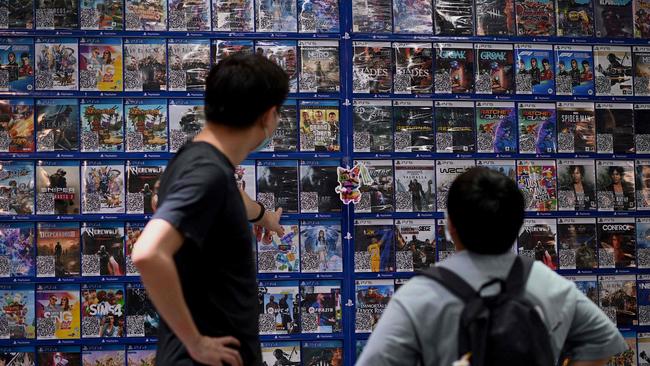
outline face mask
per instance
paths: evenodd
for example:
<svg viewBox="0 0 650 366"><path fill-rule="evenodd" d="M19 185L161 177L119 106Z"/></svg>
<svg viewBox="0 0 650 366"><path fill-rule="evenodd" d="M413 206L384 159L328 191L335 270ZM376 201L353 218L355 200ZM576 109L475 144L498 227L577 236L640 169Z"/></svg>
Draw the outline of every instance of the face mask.
<svg viewBox="0 0 650 366"><path fill-rule="evenodd" d="M265 126L264 128L264 133L265 137L263 141L252 151L255 152L260 152L266 148L269 144L271 142L272 136L268 136L267 130Z"/></svg>
<svg viewBox="0 0 650 366"><path fill-rule="evenodd" d="M445 222L447 223L444 227L444 229L445 239L449 242L453 242L453 240L449 232L448 228L448 221L449 223L448 214L446 210L445 209L444 214Z"/></svg>

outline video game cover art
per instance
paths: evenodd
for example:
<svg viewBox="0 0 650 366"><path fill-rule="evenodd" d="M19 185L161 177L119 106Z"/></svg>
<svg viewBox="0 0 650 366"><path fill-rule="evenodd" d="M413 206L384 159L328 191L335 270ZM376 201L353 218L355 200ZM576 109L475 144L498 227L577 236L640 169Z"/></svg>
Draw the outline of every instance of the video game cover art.
<svg viewBox="0 0 650 366"><path fill-rule="evenodd" d="M450 235L447 235L446 224L447 226L447 219L437 219L436 226L436 242L438 261L442 261L456 253L456 248Z"/></svg>
<svg viewBox="0 0 650 366"><path fill-rule="evenodd" d="M255 53L265 57L279 66L289 75L289 92L293 93L297 92L298 64L298 60L297 41L257 41L255 44Z"/></svg>
<svg viewBox="0 0 650 366"><path fill-rule="evenodd" d="M518 103L519 135L519 152L523 154L550 154L555 153L557 149L556 142L556 115L555 104L551 103Z"/></svg>
<svg viewBox="0 0 650 366"><path fill-rule="evenodd" d="M558 183L559 185L558 194L559 211L592 211L597 209L596 192L595 167L593 160L589 160L557 159Z"/></svg>
<svg viewBox="0 0 650 366"><path fill-rule="evenodd" d="M242 52L248 54L252 54L254 51L253 40L212 40L212 64L215 65L219 63L222 59L235 53Z"/></svg>
<svg viewBox="0 0 650 366"><path fill-rule="evenodd" d="M645 159L641 160L636 160L636 188L637 210L650 210L650 160Z"/></svg>
<svg viewBox="0 0 650 366"><path fill-rule="evenodd" d="M163 31L167 30L167 0L125 0L125 29L128 31Z"/></svg>
<svg viewBox="0 0 650 366"><path fill-rule="evenodd" d="M435 94L462 93L471 93L474 88L474 51L471 44L465 43L437 43L432 46L435 48Z"/></svg>
<svg viewBox="0 0 650 366"><path fill-rule="evenodd" d="M300 102L300 150L305 151L328 152L335 152L340 151L339 101L308 101L304 100Z"/></svg>
<svg viewBox="0 0 650 366"><path fill-rule="evenodd" d="M513 78L514 68L514 54L512 45L504 44L475 44L477 56L477 64L475 84L475 90L476 94L514 94L514 82Z"/></svg>
<svg viewBox="0 0 650 366"><path fill-rule="evenodd" d="M433 15L432 2L427 0L417 0L413 1L405 0L395 0L393 3L393 33L428 34L432 34L434 29L433 24Z"/></svg>
<svg viewBox="0 0 650 366"><path fill-rule="evenodd" d="M219 32L254 32L254 0L212 0L212 30Z"/></svg>
<svg viewBox="0 0 650 366"><path fill-rule="evenodd" d="M167 100L163 99L143 99L139 100L127 99L125 102L126 128L126 152L166 152L168 149L168 141Z"/></svg>
<svg viewBox="0 0 650 366"><path fill-rule="evenodd" d="M37 329L37 339L41 340L50 339L79 339L80 337L80 290L79 285L69 284L40 284L36 286L36 307Z"/></svg>
<svg viewBox="0 0 650 366"><path fill-rule="evenodd" d="M507 160L497 159L499 160L491 159L476 159L476 167L482 167L496 171L515 181L516 181L516 165L515 160Z"/></svg>
<svg viewBox="0 0 650 366"><path fill-rule="evenodd" d="M82 366L82 361L80 347L78 346L50 346L46 347L37 347L38 361L38 365L51 366L65 365L68 366Z"/></svg>
<svg viewBox="0 0 650 366"><path fill-rule="evenodd" d="M35 328L36 324L35 313L35 302L34 304L35 293L34 286L25 284L0 285L0 302L1 306L0 313L0 319L2 319L5 326L0 333L0 339L35 339Z"/></svg>
<svg viewBox="0 0 650 366"><path fill-rule="evenodd" d="M626 331L621 331L621 335L625 338L624 339L627 349L624 351L611 357L608 363L616 365L617 364L623 364L636 365L637 355L636 356L637 344L637 332L633 330L628 330Z"/></svg>
<svg viewBox="0 0 650 366"><path fill-rule="evenodd" d="M517 61L516 72L516 82L517 94L553 95L555 88L554 61L553 49L551 45L515 44Z"/></svg>
<svg viewBox="0 0 650 366"><path fill-rule="evenodd" d="M344 354L343 342L339 340L330 340L324 341L311 341L303 342L302 346L304 365L317 365L320 363L325 365L338 366L343 366Z"/></svg>
<svg viewBox="0 0 650 366"><path fill-rule="evenodd" d="M53 151L77 151L79 148L79 107L76 99L36 99L36 150L40 152Z"/></svg>
<svg viewBox="0 0 650 366"><path fill-rule="evenodd" d="M83 284L81 287L81 297L83 302L81 307L82 321L82 336L85 338L107 338L122 337L126 336L125 329L125 289L123 284Z"/></svg>
<svg viewBox="0 0 650 366"><path fill-rule="evenodd" d="M596 79L595 83L596 87L596 95L601 96L630 96L633 94L632 85L632 55L630 47L620 46L594 46L595 70Z"/></svg>
<svg viewBox="0 0 650 366"><path fill-rule="evenodd" d="M204 91L206 79L210 70L210 41L207 39L194 39L190 40L176 39L169 39L168 43L169 91Z"/></svg>
<svg viewBox="0 0 650 366"><path fill-rule="evenodd" d="M435 177L434 168L435 162L432 160L395 160L395 166L396 212L435 212Z"/></svg>
<svg viewBox="0 0 650 366"><path fill-rule="evenodd" d="M211 31L211 23L210 0L168 0L168 13L169 31L181 31L185 32L190 31Z"/></svg>
<svg viewBox="0 0 650 366"><path fill-rule="evenodd" d="M37 30L68 29L75 29L79 27L79 16L78 1L74 0L35 0L35 21Z"/></svg>
<svg viewBox="0 0 650 366"><path fill-rule="evenodd" d="M399 43L395 42L393 46L395 57L394 93L399 94L427 94L432 93L432 85L433 79L432 75L433 57L433 50L430 43Z"/></svg>
<svg viewBox="0 0 650 366"><path fill-rule="evenodd" d="M118 365L125 366L125 360L126 352L124 346L115 344L116 345L104 345L82 346L82 363L85 365L91 365L102 366L106 365L111 366L113 365L118 366Z"/></svg>
<svg viewBox="0 0 650 366"><path fill-rule="evenodd" d="M297 2L289 0L256 0L256 7L255 15L256 21L256 32L297 32L297 14Z"/></svg>
<svg viewBox="0 0 650 366"><path fill-rule="evenodd" d="M353 42L353 93L368 93L375 94L390 93L392 89L392 64L392 51L390 42Z"/></svg>
<svg viewBox="0 0 650 366"><path fill-rule="evenodd" d="M280 236L276 232L272 232L259 226L254 226L253 230L257 244L258 273L285 273L300 272L300 260L299 241L300 237L298 221L285 221L281 223L284 230L284 235Z"/></svg>
<svg viewBox="0 0 650 366"><path fill-rule="evenodd" d="M590 102L557 102L557 123L558 153L592 153L596 151L596 128L594 104Z"/></svg>
<svg viewBox="0 0 650 366"><path fill-rule="evenodd" d="M361 187L361 201L355 205L356 212L392 212L394 209L394 182L393 165L391 160L361 160L356 162L364 164L373 182L369 185L365 185Z"/></svg>
<svg viewBox="0 0 650 366"><path fill-rule="evenodd" d="M596 163L596 171L598 211L633 211L636 209L635 194L635 180L634 161L630 160L598 160Z"/></svg>
<svg viewBox="0 0 650 366"><path fill-rule="evenodd" d="M353 150L356 152L388 152L393 150L393 110L391 101L387 100L365 100L355 99L353 103Z"/></svg>
<svg viewBox="0 0 650 366"><path fill-rule="evenodd" d="M601 154L631 154L635 153L634 120L634 113L632 104L628 103L596 103L595 116L596 114L597 152Z"/></svg>
<svg viewBox="0 0 650 366"><path fill-rule="evenodd" d="M256 197L256 166L255 161L249 160L243 160L235 169L235 176L237 187L245 192L251 197Z"/></svg>
<svg viewBox="0 0 650 366"><path fill-rule="evenodd" d="M82 276L123 276L125 272L124 243L124 227L122 223L88 222L84 222L81 226L82 258Z"/></svg>
<svg viewBox="0 0 650 366"><path fill-rule="evenodd" d="M557 178L555 160L519 160L517 168L517 181L520 189L525 199L526 211L544 212L557 210Z"/></svg>
<svg viewBox="0 0 650 366"><path fill-rule="evenodd" d="M310 41L302 40L298 42L301 57L300 64L300 81L299 90L303 93L332 93L339 92L340 86L339 45L337 41Z"/></svg>
<svg viewBox="0 0 650 366"><path fill-rule="evenodd" d="M352 31L362 33L390 33L392 30L392 9L391 0L352 0L353 17L352 22Z"/></svg>
<svg viewBox="0 0 650 366"><path fill-rule="evenodd" d="M576 37L588 37L593 36L594 30L594 15L593 2L590 0L556 0L557 32L557 36Z"/></svg>
<svg viewBox="0 0 650 366"><path fill-rule="evenodd" d="M148 215L153 214L154 211L152 202L156 185L163 173L168 161L145 160L141 161L129 160L126 164L126 170L127 174L126 183L127 187L126 214L144 214Z"/></svg>
<svg viewBox="0 0 650 366"><path fill-rule="evenodd" d="M435 175L436 183L436 206L438 212L444 212L447 208L447 202L448 192L453 182L457 177L475 166L475 160L436 160L436 167Z"/></svg>
<svg viewBox="0 0 650 366"><path fill-rule="evenodd" d="M78 223L48 223L42 222L37 224L37 233L36 237L37 253L37 277L75 277L80 275L80 232Z"/></svg>
<svg viewBox="0 0 650 366"><path fill-rule="evenodd" d="M342 330L342 315L343 311L341 285L341 281L331 280L324 281L302 281L300 288L301 316L301 323L302 333L340 333Z"/></svg>
<svg viewBox="0 0 650 366"><path fill-rule="evenodd" d="M342 203L335 191L336 186L338 185L337 174L337 169L341 163L335 160L327 161L329 160L303 160L300 164L300 203L302 213L332 213L341 212Z"/></svg>
<svg viewBox="0 0 650 366"><path fill-rule="evenodd" d="M4 347L0 348L0 362L4 362L6 366L7 365L15 365L34 366L36 357L35 348L27 346L19 347L21 346L12 346L10 347Z"/></svg>
<svg viewBox="0 0 650 366"><path fill-rule="evenodd" d="M470 0L434 0L434 14L435 34L442 36L472 36L474 32L474 3Z"/></svg>
<svg viewBox="0 0 650 366"><path fill-rule="evenodd" d="M195 137L201 130L205 124L205 120L204 101L200 99L169 99L169 103L168 107L169 113L169 148L170 152L175 153L184 145Z"/></svg>
<svg viewBox="0 0 650 366"><path fill-rule="evenodd" d="M588 298L595 304L598 304L598 281L596 275L582 275L578 276L562 276L569 280L574 282L577 288Z"/></svg>
<svg viewBox="0 0 650 366"><path fill-rule="evenodd" d="M298 120L297 122L298 110L297 101L293 99L286 100L279 109L279 116L278 125L271 138L269 144L260 151L265 152L282 152L297 151L298 145ZM302 112L306 121L308 119L309 111ZM202 99L197 101L203 103Z"/></svg>
<svg viewBox="0 0 650 366"><path fill-rule="evenodd" d="M28 215L34 213L34 166L32 161L0 161L0 215Z"/></svg>
<svg viewBox="0 0 650 366"><path fill-rule="evenodd" d="M356 280L355 284L356 304L355 333L371 333L375 328L388 303L394 294L394 283L392 279L380 279L378 280Z"/></svg>
<svg viewBox="0 0 650 366"><path fill-rule="evenodd" d="M515 17L514 0L478 0L476 3L476 34L479 36L511 36L515 34Z"/></svg>
<svg viewBox="0 0 650 366"><path fill-rule="evenodd" d="M339 0L298 0L298 12L299 32L304 33L336 33L340 31L339 6Z"/></svg>
<svg viewBox="0 0 650 366"><path fill-rule="evenodd" d="M272 334L295 334L300 333L299 315L300 313L298 281L260 281L258 288L259 310L259 331L261 335Z"/></svg>
<svg viewBox="0 0 650 366"><path fill-rule="evenodd" d="M522 36L554 36L556 32L554 0L515 0L515 8L517 27L517 35Z"/></svg>
<svg viewBox="0 0 650 366"><path fill-rule="evenodd" d="M257 200L263 204L267 210L275 210L281 206L285 213L299 213L298 198L298 166L297 161L293 160L274 161L270 160L257 160Z"/></svg>
<svg viewBox="0 0 650 366"><path fill-rule="evenodd" d="M118 0L81 0L80 5L80 28L83 30L112 30L119 31L123 30L124 11L123 6L123 2Z"/></svg>
<svg viewBox="0 0 650 366"><path fill-rule="evenodd" d="M640 46L633 46L633 56L634 60L633 65L634 95L639 96L650 96L650 47Z"/></svg>
<svg viewBox="0 0 650 366"><path fill-rule="evenodd" d="M650 268L650 260L648 260L650 253L650 218L644 217L637 217L636 220L636 234L637 256L637 268ZM650 297L648 299L650 302Z"/></svg>
<svg viewBox="0 0 650 366"><path fill-rule="evenodd" d="M436 152L441 153L471 153L475 151L476 142L475 137L475 131L474 102L468 101L435 101L435 122Z"/></svg>
<svg viewBox="0 0 650 366"><path fill-rule="evenodd" d="M434 150L434 145L435 135L433 125L433 107L431 101L417 100L395 100L393 104L395 152L430 152Z"/></svg>
<svg viewBox="0 0 650 366"><path fill-rule="evenodd" d="M0 101L0 151L7 152L34 152L34 109L33 100L29 99L6 99Z"/></svg>
<svg viewBox="0 0 650 366"><path fill-rule="evenodd" d="M375 219L371 220L355 220L354 227L355 237L354 235L355 251L354 257L355 268L355 272L395 272L395 266L394 224L392 220L384 219Z"/></svg>
<svg viewBox="0 0 650 366"><path fill-rule="evenodd" d="M156 345L152 344L146 344L142 345L128 345L126 348L127 366L154 366L156 357Z"/></svg>
<svg viewBox="0 0 650 366"><path fill-rule="evenodd" d="M638 366L646 366L650 365L650 333L638 333L637 336L638 358ZM642 277L647 281L646 275L639 275L638 277ZM641 301L638 302L641 304Z"/></svg>
<svg viewBox="0 0 650 366"><path fill-rule="evenodd" d="M632 38L634 33L633 27L634 27L632 0L594 0L595 4L596 32L595 33L596 37L619 38Z"/></svg>
<svg viewBox="0 0 650 366"><path fill-rule="evenodd" d="M81 152L115 152L124 151L124 122L123 118L124 114L122 99L80 99L80 106L81 128L81 144L80 148Z"/></svg>
<svg viewBox="0 0 650 366"><path fill-rule="evenodd" d="M84 161L82 165L82 212L85 214L93 213L97 214L116 213L125 213L125 196L124 192L125 182L124 166L122 161L116 161L104 160L102 161Z"/></svg>
<svg viewBox="0 0 650 366"><path fill-rule="evenodd" d="M650 120L650 104L634 104L634 119L635 123L634 130L636 154L646 154L650 153L650 124L644 122Z"/></svg>
<svg viewBox="0 0 650 366"><path fill-rule="evenodd" d="M633 0L634 22L634 34L635 38L650 38L650 1L646 0Z"/></svg>
<svg viewBox="0 0 650 366"><path fill-rule="evenodd" d="M35 261L34 256L36 247L35 244L35 231L33 223L5 223L0 225L0 259L4 264L3 269L0 273L0 277L6 278L35 277Z"/></svg>
<svg viewBox="0 0 650 366"><path fill-rule="evenodd" d="M31 30L34 26L34 0L17 1L9 0L2 0L0 3L0 11L5 16L2 22L0 22L0 29L12 29L19 30L24 29Z"/></svg>
<svg viewBox="0 0 650 366"><path fill-rule="evenodd" d="M525 219L517 241L519 255L537 260L542 262L552 270L557 270L558 266L557 235L557 226L555 218L551 219Z"/></svg>
<svg viewBox="0 0 650 366"><path fill-rule="evenodd" d="M331 221L327 220L311 221L300 221L301 267L302 273L325 272L341 272L343 265L341 225L340 221Z"/></svg>
<svg viewBox="0 0 650 366"><path fill-rule="evenodd" d="M167 69L166 40L162 39L124 39L124 64L125 68L124 75L124 92L133 91L156 92L167 90Z"/></svg>
<svg viewBox="0 0 650 366"><path fill-rule="evenodd" d="M67 38L38 38L35 43L36 65L35 72L36 90L70 90L74 91L78 90L78 58L79 56L77 39Z"/></svg>
<svg viewBox="0 0 650 366"><path fill-rule="evenodd" d="M23 38L6 38L0 41L0 91L5 91L20 93L28 93L33 91L34 87L34 48L33 39Z"/></svg>
<svg viewBox="0 0 650 366"><path fill-rule="evenodd" d="M298 341L287 341L277 342L261 342L262 356L262 362L261 366L273 366L277 365L296 366L302 365L301 360L301 343Z"/></svg>
<svg viewBox="0 0 650 366"><path fill-rule="evenodd" d="M635 275L610 275L608 276L599 276L599 305L601 309L616 326L624 328L636 325L638 324L637 317L637 288Z"/></svg>
<svg viewBox="0 0 650 366"><path fill-rule="evenodd" d="M396 267L396 272L410 272L422 270L433 266L435 262L436 252L435 226L433 221L429 220L395 220Z"/></svg>
<svg viewBox="0 0 650 366"><path fill-rule="evenodd" d="M557 228L558 232L559 264L559 269L584 270L589 270L596 269L598 265L596 241L596 222L594 218L559 218Z"/></svg>
<svg viewBox="0 0 650 366"><path fill-rule="evenodd" d="M556 95L590 96L594 96L594 78L592 50L592 46L575 46L555 45L556 57Z"/></svg>
<svg viewBox="0 0 650 366"><path fill-rule="evenodd" d="M60 160L58 161L38 161L36 169L36 213L42 215L70 215L79 214L80 198L79 161Z"/></svg>
<svg viewBox="0 0 650 366"><path fill-rule="evenodd" d="M126 285L126 301L127 337L157 337L161 319L151 301L143 285L130 283Z"/></svg>
<svg viewBox="0 0 650 366"><path fill-rule="evenodd" d="M135 276L139 275L139 271L133 263L132 259L132 255L135 244L143 230L146 222L142 221L131 221L125 223L125 238L126 260L125 259L126 267L126 276Z"/></svg>
<svg viewBox="0 0 650 366"><path fill-rule="evenodd" d="M476 102L476 109L477 153L500 153L511 154L517 151L518 140L517 139L517 126L518 122L514 102Z"/></svg>

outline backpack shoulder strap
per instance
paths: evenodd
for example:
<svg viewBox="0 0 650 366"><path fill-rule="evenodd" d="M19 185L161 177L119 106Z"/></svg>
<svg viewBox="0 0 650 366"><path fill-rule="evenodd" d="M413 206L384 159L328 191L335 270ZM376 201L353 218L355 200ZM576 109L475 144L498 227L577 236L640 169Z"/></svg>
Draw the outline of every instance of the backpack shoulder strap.
<svg viewBox="0 0 650 366"><path fill-rule="evenodd" d="M517 256L512 266L505 283L505 291L511 295L520 295L524 290L535 260L527 257Z"/></svg>
<svg viewBox="0 0 650 366"><path fill-rule="evenodd" d="M455 273L443 267L436 266L417 273L420 275L425 276L437 282L453 294L459 298L465 303L478 296L478 293L465 281Z"/></svg>

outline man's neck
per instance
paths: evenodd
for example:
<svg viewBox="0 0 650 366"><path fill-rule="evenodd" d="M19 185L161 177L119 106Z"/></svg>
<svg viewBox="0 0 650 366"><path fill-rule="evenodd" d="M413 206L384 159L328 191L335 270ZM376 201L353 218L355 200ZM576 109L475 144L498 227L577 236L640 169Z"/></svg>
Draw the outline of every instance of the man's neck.
<svg viewBox="0 0 650 366"><path fill-rule="evenodd" d="M233 166L237 166L248 156L249 152L246 147L245 143L248 139L245 131L236 131L224 126L218 126L208 122L206 125L194 139L194 141L198 141L205 142L215 147L226 156Z"/></svg>

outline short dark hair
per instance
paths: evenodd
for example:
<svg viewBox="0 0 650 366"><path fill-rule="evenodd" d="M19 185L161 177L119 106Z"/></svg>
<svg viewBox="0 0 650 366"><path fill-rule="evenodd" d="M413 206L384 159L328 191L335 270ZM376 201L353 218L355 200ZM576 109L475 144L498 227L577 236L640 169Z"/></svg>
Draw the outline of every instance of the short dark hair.
<svg viewBox="0 0 650 366"><path fill-rule="evenodd" d="M206 80L205 111L207 121L236 128L245 129L253 125L269 108L281 106L286 98L289 90L289 83L287 74L275 63L262 56L241 53L237 53L225 58L212 68Z"/></svg>
<svg viewBox="0 0 650 366"><path fill-rule="evenodd" d="M459 176L452 184L448 193L448 202L447 206L449 218L454 226L462 244L468 251L483 254L502 254L510 250L514 244L524 220L524 211L525 205L524 198L515 182L506 176L496 171L481 167L476 167L469 170Z"/></svg>
<svg viewBox="0 0 650 366"><path fill-rule="evenodd" d="M585 169L583 165L570 165L569 168L569 173L572 174L577 168L582 176L584 177L585 173Z"/></svg>
<svg viewBox="0 0 650 366"><path fill-rule="evenodd" d="M625 169L621 166L610 166L608 169L608 175L613 175L616 171L619 175L623 176L625 173Z"/></svg>

